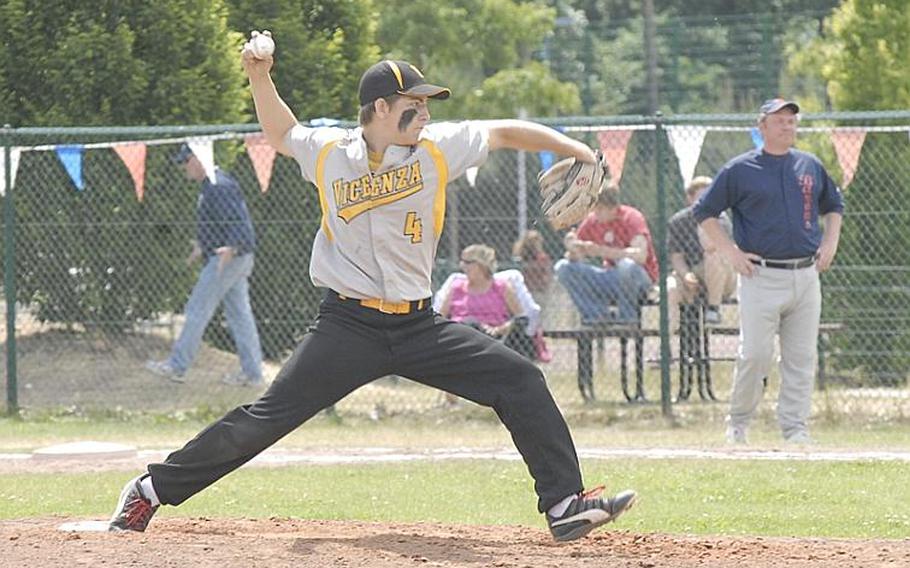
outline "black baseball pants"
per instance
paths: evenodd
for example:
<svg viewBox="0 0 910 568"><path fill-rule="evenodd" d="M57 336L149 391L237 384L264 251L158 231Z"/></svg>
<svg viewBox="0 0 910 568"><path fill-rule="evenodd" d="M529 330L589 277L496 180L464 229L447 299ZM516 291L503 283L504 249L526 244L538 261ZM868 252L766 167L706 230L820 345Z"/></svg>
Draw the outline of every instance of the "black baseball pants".
<svg viewBox="0 0 910 568"><path fill-rule="evenodd" d="M334 404L354 390L378 378L394 373L492 408L509 431L534 480L539 509L542 513L565 497L583 490L577 455L569 430L545 383L543 374L533 363L488 336L468 326L452 322L426 308L403 315L386 314L361 306L357 300L341 299L331 291L322 302L314 324L264 395L253 403L235 408L161 463L149 465L152 482L162 504L177 505L245 463L322 410Z"/></svg>

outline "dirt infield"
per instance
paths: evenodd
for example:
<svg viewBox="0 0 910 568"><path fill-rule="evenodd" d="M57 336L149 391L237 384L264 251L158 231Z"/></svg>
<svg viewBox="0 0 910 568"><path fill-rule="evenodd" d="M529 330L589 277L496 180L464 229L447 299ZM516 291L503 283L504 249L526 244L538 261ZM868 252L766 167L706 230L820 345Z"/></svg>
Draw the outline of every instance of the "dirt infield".
<svg viewBox="0 0 910 568"><path fill-rule="evenodd" d="M183 567L206 568L213 567L382 568L417 566L525 568L589 568L606 565L615 568L749 568L756 567L864 568L910 566L910 539L899 541L708 537L635 534L623 531L602 531L576 543L556 544L542 528L461 526L430 524L388 524L334 521L215 519L155 519L146 534L69 533L56 530L61 523L75 519L58 518L0 522L0 550L4 566L80 566Z"/></svg>

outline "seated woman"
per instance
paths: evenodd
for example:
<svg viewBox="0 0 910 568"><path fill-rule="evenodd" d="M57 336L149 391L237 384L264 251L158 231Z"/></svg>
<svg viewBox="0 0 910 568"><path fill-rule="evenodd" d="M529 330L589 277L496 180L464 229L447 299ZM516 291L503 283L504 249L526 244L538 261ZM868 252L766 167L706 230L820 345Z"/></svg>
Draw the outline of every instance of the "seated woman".
<svg viewBox="0 0 910 568"><path fill-rule="evenodd" d="M505 338L513 328L517 317L525 315L514 289L508 280L493 278L496 267L495 251L491 247L480 244L467 246L462 252L460 263L464 276L460 278L456 277L450 284L439 309L440 314L452 320L475 326L491 336Z"/></svg>

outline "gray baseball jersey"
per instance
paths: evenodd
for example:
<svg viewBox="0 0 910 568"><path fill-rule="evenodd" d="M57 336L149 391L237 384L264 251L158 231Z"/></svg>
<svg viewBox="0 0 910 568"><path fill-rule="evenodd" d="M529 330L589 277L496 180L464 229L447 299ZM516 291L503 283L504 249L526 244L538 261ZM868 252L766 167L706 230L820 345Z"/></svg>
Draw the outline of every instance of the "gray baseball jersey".
<svg viewBox="0 0 910 568"><path fill-rule="evenodd" d="M309 273L314 284L353 298L379 298L394 302L417 300L431 296L431 278L438 241L443 229L447 183L463 174L468 168L482 164L487 157L489 133L482 123L467 121L430 124L423 129L417 146L389 146L376 173L369 170L367 147L360 129L308 128L298 124L289 131L284 142L300 166L303 177L317 186L322 214L321 226L315 238Z"/></svg>

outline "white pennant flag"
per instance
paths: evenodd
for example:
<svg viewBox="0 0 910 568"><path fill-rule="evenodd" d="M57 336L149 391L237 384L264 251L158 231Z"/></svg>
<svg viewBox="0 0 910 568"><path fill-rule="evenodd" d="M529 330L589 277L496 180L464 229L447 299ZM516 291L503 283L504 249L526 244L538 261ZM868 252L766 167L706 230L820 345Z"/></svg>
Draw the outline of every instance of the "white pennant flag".
<svg viewBox="0 0 910 568"><path fill-rule="evenodd" d="M478 173L479 167L472 167L465 170L465 176L468 183L470 187L474 188L476 185L476 180Z"/></svg>
<svg viewBox="0 0 910 568"><path fill-rule="evenodd" d="M18 169L19 161L21 150L15 146L10 149L10 162L9 167L11 171L10 173L11 187L15 185L16 174ZM0 148L0 195L5 195L6 191L6 171L7 167L6 160L6 153L4 148Z"/></svg>
<svg viewBox="0 0 910 568"><path fill-rule="evenodd" d="M694 177L695 170L707 131L707 127L687 125L668 125L666 127L670 143L677 157L680 171L685 187L689 185Z"/></svg>
<svg viewBox="0 0 910 568"><path fill-rule="evenodd" d="M213 152L213 143L211 139L198 140L188 141L187 143L193 153L200 162L205 172L206 176L212 184L215 182L215 168Z"/></svg>

